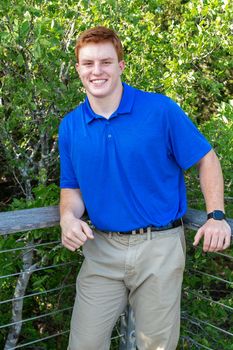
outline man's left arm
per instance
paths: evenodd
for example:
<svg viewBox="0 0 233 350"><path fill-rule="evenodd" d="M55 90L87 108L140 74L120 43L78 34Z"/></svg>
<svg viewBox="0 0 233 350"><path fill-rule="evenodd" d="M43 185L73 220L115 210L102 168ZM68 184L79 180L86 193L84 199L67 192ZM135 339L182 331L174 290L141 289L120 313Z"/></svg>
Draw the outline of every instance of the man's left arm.
<svg viewBox="0 0 233 350"><path fill-rule="evenodd" d="M199 171L199 176L201 188L203 193L206 205L206 209L207 213L213 212L215 210L220 210L224 212L224 184L222 172L221 168L220 163L214 151L211 150L198 162L197 167ZM229 225L226 220L216 220L212 218L207 220L205 224L201 227L200 227L195 236L193 245L197 246L202 237L204 237L203 247L203 251L207 252L214 252L223 250L230 246L231 236L231 229Z"/></svg>

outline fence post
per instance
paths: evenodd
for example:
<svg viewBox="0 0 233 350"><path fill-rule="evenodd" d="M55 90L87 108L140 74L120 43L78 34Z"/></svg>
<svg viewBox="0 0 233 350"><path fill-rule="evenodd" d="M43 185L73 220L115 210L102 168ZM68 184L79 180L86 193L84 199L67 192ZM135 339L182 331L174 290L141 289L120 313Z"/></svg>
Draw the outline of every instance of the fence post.
<svg viewBox="0 0 233 350"><path fill-rule="evenodd" d="M123 336L121 338L120 343L119 350L136 350L135 330L135 320L133 312L133 311L128 304L127 306L124 315L121 316L121 323L120 332Z"/></svg>

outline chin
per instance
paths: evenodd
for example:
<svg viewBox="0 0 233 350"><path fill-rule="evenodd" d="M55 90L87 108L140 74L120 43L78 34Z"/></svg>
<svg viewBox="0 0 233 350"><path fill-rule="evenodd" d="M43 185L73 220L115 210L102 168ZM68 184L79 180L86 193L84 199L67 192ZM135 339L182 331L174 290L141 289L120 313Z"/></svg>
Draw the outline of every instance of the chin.
<svg viewBox="0 0 233 350"><path fill-rule="evenodd" d="M101 98L105 97L109 95L110 91L100 91L96 90L98 91L89 90L90 95L94 96L92 97L97 97Z"/></svg>

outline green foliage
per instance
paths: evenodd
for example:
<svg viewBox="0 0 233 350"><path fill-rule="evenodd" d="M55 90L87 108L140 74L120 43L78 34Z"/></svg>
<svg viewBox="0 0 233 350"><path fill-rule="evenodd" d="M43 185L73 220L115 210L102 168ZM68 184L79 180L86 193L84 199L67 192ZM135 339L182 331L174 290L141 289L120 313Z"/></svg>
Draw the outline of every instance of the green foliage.
<svg viewBox="0 0 233 350"><path fill-rule="evenodd" d="M222 102L229 103L231 82L228 78L232 67L230 58L232 37L229 32L232 15L229 1L212 0L204 3L200 0L190 1L171 0L143 1L136 0L126 1L121 0L115 1L37 1L17 2L13 0L9 2L1 2L0 9L2 16L0 37L2 43L0 54L2 64L1 75L2 96L0 134L0 142L8 169L3 169L7 176L13 172L15 181L21 184L19 188L28 198L32 197L31 189L37 184L58 181L57 130L58 124L63 115L76 106L83 98L83 90L75 72L73 50L76 36L83 30L91 26L101 24L112 27L120 33L125 49L127 66L123 78L131 84L143 89L165 93L176 99L195 121L209 120L218 110Z"/></svg>
<svg viewBox="0 0 233 350"><path fill-rule="evenodd" d="M230 75L232 68L232 35L229 30L232 19L232 6L229 0L192 0L151 0L147 1L135 0L62 1L58 0L43 1L39 0L13 0L0 2L1 19L0 26L1 91L0 112L0 152L1 156L0 183L6 184L12 193L1 195L0 206L6 211L6 203L12 202L7 209L12 210L58 204L58 171L57 130L60 119L83 100L84 93L74 68L75 60L73 50L76 38L80 32L92 26L101 24L112 27L120 34L125 50L126 69L123 78L126 82L142 89L167 94L179 103L210 141L221 159L225 180L227 215L233 217L232 163L233 159L233 123L232 82ZM232 332L230 314L218 305L192 295L195 290L209 298L232 307L232 291L230 286L187 271L193 269L206 271L231 281L232 262L211 254L202 255L201 251L189 248L187 266L184 283L183 307L193 317L208 321ZM207 326L194 324L184 319L182 325L182 333L185 337L180 344L180 349L195 349L199 346L190 342L190 338L201 344L218 350L231 349L228 337ZM28 317L56 309L62 301L64 306L72 305L74 289L68 287L63 294L55 293L25 299L24 316ZM76 273L71 265L55 270L38 271L31 276L28 291L44 291L55 287L60 283L73 283ZM21 248L25 243L42 244L46 242L59 240L60 231L56 228L16 234L0 240L0 249ZM52 318L26 323L22 331L22 341L27 341L68 328L69 318L58 314ZM55 245L37 247L34 258L41 266L63 263L75 257L56 243ZM188 187L189 206L205 210L195 169L191 169L186 175ZM21 258L23 253L19 251L0 255L1 275L20 271L22 264ZM65 349L65 337L58 337L40 344L41 349ZM12 298L16 279L10 281L1 279L2 300ZM2 304L1 321L5 323L10 321L10 304Z"/></svg>
<svg viewBox="0 0 233 350"><path fill-rule="evenodd" d="M233 176L232 172L233 156L233 101L229 99L229 103L221 102L211 119L201 124L200 128L212 145L220 160L222 166L225 183L225 190L226 212L228 217L233 217ZM187 174L189 204L189 206L195 208L205 210L203 198L200 198L200 187L198 183L197 172L192 168Z"/></svg>
<svg viewBox="0 0 233 350"><path fill-rule="evenodd" d="M233 334L233 322L232 313L233 305L232 294L233 282L232 275L233 253L228 249L223 255L216 253L203 253L200 247L194 249L192 244L194 233L187 230L186 235L188 246L187 252L186 271L184 275L184 279L182 301L182 322L181 333L185 340L185 344L187 349L194 345L190 340L190 338L196 342L204 345L212 349L232 349L232 345L231 336L215 328L214 326Z"/></svg>
<svg viewBox="0 0 233 350"><path fill-rule="evenodd" d="M35 246L34 250L32 263L38 270L31 275L26 295L41 293L40 294L24 298L23 319L30 318L72 306L75 292L75 284L76 276L82 260L82 252L72 253L60 245L60 229L56 227L24 232L20 232L0 239L0 267L1 265L0 275L4 276L16 273L22 271L23 266L22 257ZM20 342L27 342L69 329L69 322L71 310L67 310L65 320L62 313L60 313L24 323L21 331ZM34 200L28 201L25 199L14 199L10 207L11 210L25 209L58 204L58 187L52 184L47 187L40 185L33 189ZM7 300L13 297L17 277L12 276L0 279L1 300ZM1 320L1 324L6 324L11 322L11 301L0 306ZM0 330L0 347L3 348L4 342L8 328ZM57 349L64 349L67 339L59 337L59 344ZM43 349L51 349L54 345L54 341L48 341L43 345ZM62 290L58 290L59 287L66 287ZM53 290L47 294L48 290Z"/></svg>
<svg viewBox="0 0 233 350"><path fill-rule="evenodd" d="M41 207L54 205L58 205L59 199L60 188L55 184L51 184L47 186L41 184L32 189L33 197L33 199L29 200L25 198L14 198L8 208L10 210L28 209L37 207Z"/></svg>

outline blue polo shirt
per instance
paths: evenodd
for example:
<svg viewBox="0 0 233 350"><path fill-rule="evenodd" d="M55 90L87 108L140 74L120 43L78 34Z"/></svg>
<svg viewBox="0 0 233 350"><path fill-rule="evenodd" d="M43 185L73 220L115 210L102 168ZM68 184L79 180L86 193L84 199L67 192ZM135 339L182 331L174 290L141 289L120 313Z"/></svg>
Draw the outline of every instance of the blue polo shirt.
<svg viewBox="0 0 233 350"><path fill-rule="evenodd" d="M185 215L187 207L185 186L183 172L201 159L211 149L210 145L179 106L169 98L160 94L144 92L123 83L123 94L118 109L107 119L94 113L87 99L62 120L59 131L59 142L61 169L61 177L60 184L61 188L80 188L87 211L92 222L98 229L114 231L126 231L151 225L162 226Z"/></svg>

